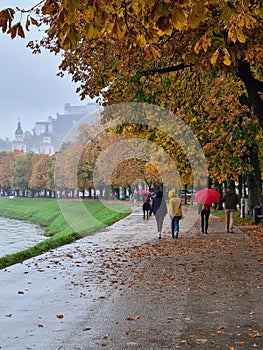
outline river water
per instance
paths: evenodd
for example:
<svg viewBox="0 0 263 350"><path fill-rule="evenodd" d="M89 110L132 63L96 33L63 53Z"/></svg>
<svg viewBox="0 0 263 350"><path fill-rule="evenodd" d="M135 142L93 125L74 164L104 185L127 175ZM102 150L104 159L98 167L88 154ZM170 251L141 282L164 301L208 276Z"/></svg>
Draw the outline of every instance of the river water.
<svg viewBox="0 0 263 350"><path fill-rule="evenodd" d="M43 235L44 229L36 226L36 225L17 220L0 217L0 257L18 252L33 246L39 242L47 238Z"/></svg>

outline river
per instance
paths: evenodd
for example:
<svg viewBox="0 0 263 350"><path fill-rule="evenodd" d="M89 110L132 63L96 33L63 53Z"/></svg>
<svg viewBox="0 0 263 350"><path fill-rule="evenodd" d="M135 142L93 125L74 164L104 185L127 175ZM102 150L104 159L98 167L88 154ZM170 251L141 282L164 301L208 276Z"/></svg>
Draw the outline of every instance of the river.
<svg viewBox="0 0 263 350"><path fill-rule="evenodd" d="M18 252L33 246L39 242L47 238L43 235L44 229L37 226L33 224L27 223L23 221L1 217L0 218L0 257Z"/></svg>

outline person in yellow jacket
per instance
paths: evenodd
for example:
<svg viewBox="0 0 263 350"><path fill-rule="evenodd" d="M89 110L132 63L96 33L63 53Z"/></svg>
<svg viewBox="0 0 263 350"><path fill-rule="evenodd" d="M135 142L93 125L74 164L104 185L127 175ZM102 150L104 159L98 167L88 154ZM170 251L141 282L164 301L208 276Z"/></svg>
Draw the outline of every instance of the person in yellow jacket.
<svg viewBox="0 0 263 350"><path fill-rule="evenodd" d="M172 238L178 238L179 230L179 222L182 217L182 206L180 198L177 195L174 189L168 192L169 204L169 214L171 218L171 226Z"/></svg>

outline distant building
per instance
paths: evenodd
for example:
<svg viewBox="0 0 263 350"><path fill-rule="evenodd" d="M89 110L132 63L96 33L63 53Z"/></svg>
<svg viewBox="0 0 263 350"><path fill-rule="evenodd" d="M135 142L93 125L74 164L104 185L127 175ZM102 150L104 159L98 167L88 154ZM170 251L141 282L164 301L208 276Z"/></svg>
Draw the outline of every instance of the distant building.
<svg viewBox="0 0 263 350"><path fill-rule="evenodd" d="M20 119L18 122L17 128L15 132L15 140L12 142L11 147L12 151L23 151L25 154L27 151L27 145L24 141L24 134L22 129Z"/></svg>
<svg viewBox="0 0 263 350"><path fill-rule="evenodd" d="M36 136L40 136L41 134L45 133L48 128L48 131L51 131L51 126L52 126L50 122L46 121L48 122L37 122L35 123L35 127L33 128L33 132Z"/></svg>
<svg viewBox="0 0 263 350"><path fill-rule="evenodd" d="M94 114L91 113L94 112L99 108L98 104L94 103L89 103L83 106L72 106L67 102L64 107L64 114L57 113L57 118L52 120L53 129L54 141L56 149L59 149L60 146L68 132L73 128L75 124L81 121L81 119L85 117L85 122L90 121L91 124L94 120Z"/></svg>
<svg viewBox="0 0 263 350"><path fill-rule="evenodd" d="M64 114L57 113L56 118L49 116L47 121L39 121L35 122L35 125L31 132L27 131L24 133L22 129L20 119L18 122L17 128L15 132L15 140L11 142L11 150L13 151L17 150L22 151L25 153L30 152L41 154L47 154L51 155L58 151L64 139L68 133L73 128L75 124L81 121L81 119L85 117L85 122L93 122L95 117L93 113L100 107L96 103L92 103L82 106L72 106L67 102L64 107ZM4 149L4 145L0 145L3 149Z"/></svg>
<svg viewBox="0 0 263 350"><path fill-rule="evenodd" d="M46 125L46 129L44 133L42 134L41 135L42 139L42 143L40 146L40 153L43 154L50 154L50 155L55 153L55 151L54 147L52 143L52 135L50 131L48 129L48 125Z"/></svg>

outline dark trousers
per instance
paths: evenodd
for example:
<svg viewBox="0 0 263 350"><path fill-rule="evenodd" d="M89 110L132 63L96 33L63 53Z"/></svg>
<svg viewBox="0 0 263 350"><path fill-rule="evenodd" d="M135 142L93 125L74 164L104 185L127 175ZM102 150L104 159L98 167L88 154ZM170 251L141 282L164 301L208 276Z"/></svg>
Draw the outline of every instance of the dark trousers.
<svg viewBox="0 0 263 350"><path fill-rule="evenodd" d="M151 211L143 209L143 217L145 220L145 216L147 220L149 217L149 212Z"/></svg>
<svg viewBox="0 0 263 350"><path fill-rule="evenodd" d="M208 229L208 224L209 220L210 210L202 210L201 213L201 227L202 233L207 233Z"/></svg>

